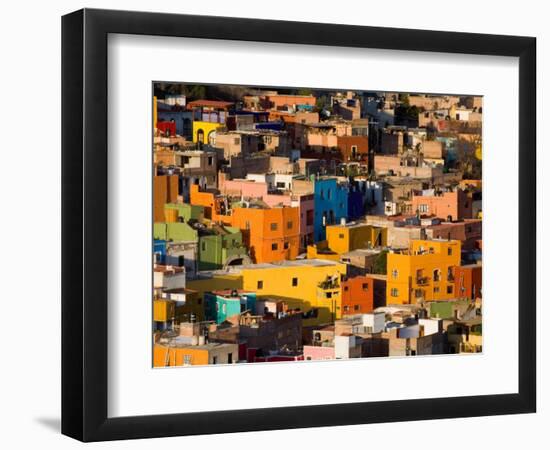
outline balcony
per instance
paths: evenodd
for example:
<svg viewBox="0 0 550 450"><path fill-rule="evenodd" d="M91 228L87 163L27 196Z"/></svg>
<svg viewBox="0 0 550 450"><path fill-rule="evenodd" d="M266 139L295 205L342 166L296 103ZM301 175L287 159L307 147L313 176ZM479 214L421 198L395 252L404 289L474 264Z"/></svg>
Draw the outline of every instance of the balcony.
<svg viewBox="0 0 550 450"><path fill-rule="evenodd" d="M427 286L429 283L429 277L417 277L416 280L416 284L420 286Z"/></svg>
<svg viewBox="0 0 550 450"><path fill-rule="evenodd" d="M318 288L325 290L337 289L339 288L339 284L337 280L326 280L319 283L318 284Z"/></svg>

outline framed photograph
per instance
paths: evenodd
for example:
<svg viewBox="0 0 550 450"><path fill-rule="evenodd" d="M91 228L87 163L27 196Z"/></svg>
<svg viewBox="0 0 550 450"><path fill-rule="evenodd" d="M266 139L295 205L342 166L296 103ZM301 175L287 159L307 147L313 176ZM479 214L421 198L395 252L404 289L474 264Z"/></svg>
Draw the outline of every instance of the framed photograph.
<svg viewBox="0 0 550 450"><path fill-rule="evenodd" d="M313 427L536 412L536 103L536 38L249 19L83 9L62 17L62 433L83 441L93 441Z"/></svg>

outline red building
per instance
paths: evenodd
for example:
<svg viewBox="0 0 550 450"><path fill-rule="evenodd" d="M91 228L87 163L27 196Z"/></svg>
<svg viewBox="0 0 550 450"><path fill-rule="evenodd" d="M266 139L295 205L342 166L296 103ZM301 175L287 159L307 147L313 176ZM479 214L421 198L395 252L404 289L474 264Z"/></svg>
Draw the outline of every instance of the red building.
<svg viewBox="0 0 550 450"><path fill-rule="evenodd" d="M474 265L460 266L453 267L454 282L455 286L454 291L458 298L467 298L471 300L482 297L482 266L473 264Z"/></svg>
<svg viewBox="0 0 550 450"><path fill-rule="evenodd" d="M176 125L175 121L158 121L157 124L157 128L163 135L168 136L175 136L176 134Z"/></svg>
<svg viewBox="0 0 550 450"><path fill-rule="evenodd" d="M348 315L370 313L373 311L374 303L374 279L367 276L357 276L352 278L347 278L343 280L341 289L342 295L342 316Z"/></svg>
<svg viewBox="0 0 550 450"><path fill-rule="evenodd" d="M337 145L341 153L343 163L344 162L367 160L369 147L368 142L368 136L337 136Z"/></svg>

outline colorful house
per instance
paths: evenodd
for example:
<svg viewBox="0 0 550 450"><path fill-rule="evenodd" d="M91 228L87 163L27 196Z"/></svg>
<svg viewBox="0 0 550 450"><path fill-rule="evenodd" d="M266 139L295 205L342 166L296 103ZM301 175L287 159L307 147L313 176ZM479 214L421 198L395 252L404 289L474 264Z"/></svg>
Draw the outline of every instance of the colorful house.
<svg viewBox="0 0 550 450"><path fill-rule="evenodd" d="M190 204L197 206L202 206L204 209L204 218L216 222L227 225L231 225L231 219L227 214L228 210L228 206L226 202L226 197L221 195L217 191L211 190L200 190L199 186L193 184L190 189Z"/></svg>
<svg viewBox="0 0 550 450"><path fill-rule="evenodd" d="M314 181L314 207L315 211L314 222L314 238L316 242L321 241L326 239L326 226L339 223L342 218L347 218L348 214L348 188L344 185L338 183L336 178L319 178Z"/></svg>
<svg viewBox="0 0 550 450"><path fill-rule="evenodd" d="M215 135L217 130L225 128L225 124L230 110L233 105L232 102L209 100L198 100L187 103L187 109L193 112L193 143L213 144L215 140Z"/></svg>
<svg viewBox="0 0 550 450"><path fill-rule="evenodd" d="M371 225L361 222L346 222L342 218L342 223L338 225L331 225L326 227L326 241L321 241L316 244L308 246L307 251L307 258L312 259L317 258L338 261L341 255L359 249L364 249L378 247L383 247L387 245L387 229Z"/></svg>
<svg viewBox="0 0 550 450"><path fill-rule="evenodd" d="M178 193L178 175L155 175L153 178L153 212L154 222L163 222L165 219L164 209L166 203L173 203L177 201Z"/></svg>
<svg viewBox="0 0 550 450"><path fill-rule="evenodd" d="M226 226L222 226L214 224L211 228L201 228L199 231L199 244L198 248L199 270L213 270L220 269L229 265L234 265L247 264L251 263L247 249L244 245L241 231L237 228Z"/></svg>
<svg viewBox="0 0 550 450"><path fill-rule="evenodd" d="M383 247L387 245L387 228L378 227L361 222L348 222L342 221L341 224L327 226L326 229L327 242L330 249L340 254L346 253L357 249L366 248Z"/></svg>
<svg viewBox="0 0 550 450"><path fill-rule="evenodd" d="M437 192L432 189L413 194L412 199L412 212L424 215L433 215L445 220L459 220L472 218L472 200L466 191L459 189L446 192Z"/></svg>
<svg viewBox="0 0 550 450"><path fill-rule="evenodd" d="M238 345L225 343L206 343L193 345L185 340L176 338L167 343L158 343L154 345L153 354L153 367L184 366L218 364L233 364L237 362L238 358Z"/></svg>
<svg viewBox="0 0 550 450"><path fill-rule="evenodd" d="M387 256L387 288L386 295L388 304L414 304L418 302L455 299L460 296L455 289L455 266L460 266L461 250L461 242L456 240L412 240L410 248L406 250L397 252L390 252Z"/></svg>
<svg viewBox="0 0 550 450"><path fill-rule="evenodd" d="M323 260L297 260L271 264L260 264L241 267L238 272L242 277L243 289L257 292L257 296L273 296L286 297L289 308L298 308L304 312L304 326L315 325L332 322L342 316L341 300L341 277L346 275L346 265L341 263Z"/></svg>
<svg viewBox="0 0 550 450"><path fill-rule="evenodd" d="M351 278L344 278L342 281L342 315L344 316L348 315L372 313L374 306L374 280L366 276L358 276Z"/></svg>
<svg viewBox="0 0 550 450"><path fill-rule="evenodd" d="M458 298L467 298L471 300L474 300L482 297L482 266L477 264L472 264L470 265L453 267L453 274L455 282L455 291Z"/></svg>
<svg viewBox="0 0 550 450"><path fill-rule="evenodd" d="M153 239L176 242L185 242L192 241L196 242L198 239L198 234L197 230L187 223L181 222L155 222L153 225Z"/></svg>
<svg viewBox="0 0 550 450"><path fill-rule="evenodd" d="M164 205L165 212L165 221L168 222L180 222L178 221L188 222L191 220L202 221L204 217L204 207L200 205L194 205L186 203L168 203Z"/></svg>
<svg viewBox="0 0 550 450"><path fill-rule="evenodd" d="M235 290L219 290L205 293L204 298L206 320L214 321L219 324L232 317L237 316L246 311L252 312L252 315L256 313L256 292L233 289Z"/></svg>
<svg viewBox="0 0 550 450"><path fill-rule="evenodd" d="M250 256L255 263L262 263L296 259L300 246L300 233L299 228L300 224L299 209L295 207L278 207L270 208L249 206L251 207L233 207L231 217L231 225L242 230L244 241L250 252Z"/></svg>

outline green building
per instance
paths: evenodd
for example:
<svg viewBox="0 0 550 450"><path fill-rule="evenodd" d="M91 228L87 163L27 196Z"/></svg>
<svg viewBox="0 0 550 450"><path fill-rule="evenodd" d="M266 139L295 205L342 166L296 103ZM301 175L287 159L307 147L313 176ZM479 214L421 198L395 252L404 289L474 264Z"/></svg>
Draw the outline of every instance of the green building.
<svg viewBox="0 0 550 450"><path fill-rule="evenodd" d="M156 222L153 227L153 233L154 239L176 242L181 241L190 241L197 242L198 238L198 231L187 223L181 222Z"/></svg>
<svg viewBox="0 0 550 450"><path fill-rule="evenodd" d="M199 270L213 270L220 269L228 265L249 264L251 261L248 255L247 249L243 243L241 230L233 227L215 225L211 228L199 231Z"/></svg>

